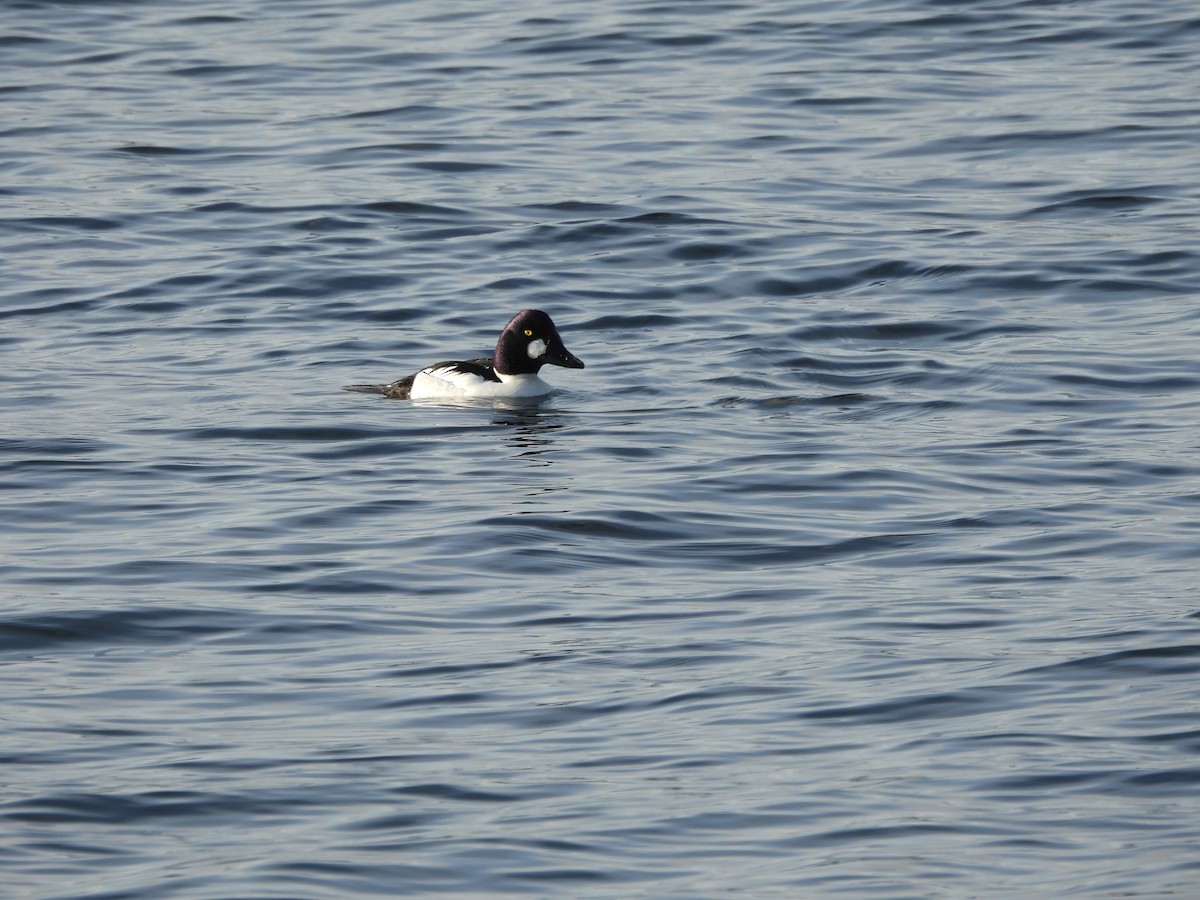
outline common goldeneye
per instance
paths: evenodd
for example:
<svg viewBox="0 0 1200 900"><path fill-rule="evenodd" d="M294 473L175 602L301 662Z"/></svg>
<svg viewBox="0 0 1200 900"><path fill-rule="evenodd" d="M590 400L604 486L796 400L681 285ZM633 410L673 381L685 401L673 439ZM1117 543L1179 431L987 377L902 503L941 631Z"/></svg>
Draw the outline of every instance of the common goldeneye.
<svg viewBox="0 0 1200 900"><path fill-rule="evenodd" d="M544 396L553 388L537 376L544 364L583 369L585 364L566 349L553 322L546 313L538 310L523 310L511 319L501 333L493 357L464 361L448 361L429 366L414 374L387 384L346 385L343 390L380 394L393 399L530 398Z"/></svg>

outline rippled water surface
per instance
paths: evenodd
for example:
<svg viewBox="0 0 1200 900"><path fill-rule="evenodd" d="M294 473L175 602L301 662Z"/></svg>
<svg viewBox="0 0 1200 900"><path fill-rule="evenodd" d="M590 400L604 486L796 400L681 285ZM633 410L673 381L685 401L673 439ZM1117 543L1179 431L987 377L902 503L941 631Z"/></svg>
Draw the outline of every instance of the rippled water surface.
<svg viewBox="0 0 1200 900"><path fill-rule="evenodd" d="M333 898L402 895L608 897L1192 897L1200 874L1200 215L1200 16L1191 2L642 2L26 2L9 3L0 30L0 538L1 829L4 895L25 898ZM391 380L437 360L484 354L509 316L527 306L547 309L586 368L545 373L562 390L535 406L423 405L339 391L344 383Z"/></svg>

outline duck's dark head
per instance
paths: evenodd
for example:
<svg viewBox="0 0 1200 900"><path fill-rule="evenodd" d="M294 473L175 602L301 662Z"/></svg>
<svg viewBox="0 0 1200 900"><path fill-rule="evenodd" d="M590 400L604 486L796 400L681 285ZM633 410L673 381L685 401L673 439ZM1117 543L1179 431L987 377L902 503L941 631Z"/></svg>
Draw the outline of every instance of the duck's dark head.
<svg viewBox="0 0 1200 900"><path fill-rule="evenodd" d="M547 314L539 310L523 310L513 317L501 333L493 360L493 366L498 373L509 375L520 374L535 374L546 364L582 369L585 364L566 349L553 322Z"/></svg>

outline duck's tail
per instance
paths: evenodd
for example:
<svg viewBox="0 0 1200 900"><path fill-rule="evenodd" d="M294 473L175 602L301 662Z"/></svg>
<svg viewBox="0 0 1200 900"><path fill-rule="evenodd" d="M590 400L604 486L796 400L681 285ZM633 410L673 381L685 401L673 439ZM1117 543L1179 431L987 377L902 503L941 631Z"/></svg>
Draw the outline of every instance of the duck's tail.
<svg viewBox="0 0 1200 900"><path fill-rule="evenodd" d="M409 399L412 385L416 375L412 375L387 384L365 384L347 385L343 387L344 390L357 392L379 394L392 399Z"/></svg>
<svg viewBox="0 0 1200 900"><path fill-rule="evenodd" d="M352 385L346 385L342 387L343 390L356 392L378 394L385 394L389 385L383 384L354 384Z"/></svg>

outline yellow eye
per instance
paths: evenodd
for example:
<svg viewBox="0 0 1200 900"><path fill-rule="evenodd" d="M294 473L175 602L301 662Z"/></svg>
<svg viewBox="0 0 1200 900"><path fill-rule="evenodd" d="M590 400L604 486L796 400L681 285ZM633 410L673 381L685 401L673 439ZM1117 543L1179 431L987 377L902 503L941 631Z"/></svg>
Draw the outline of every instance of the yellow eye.
<svg viewBox="0 0 1200 900"><path fill-rule="evenodd" d="M525 337L532 337L534 333L532 329L525 328L524 333Z"/></svg>

